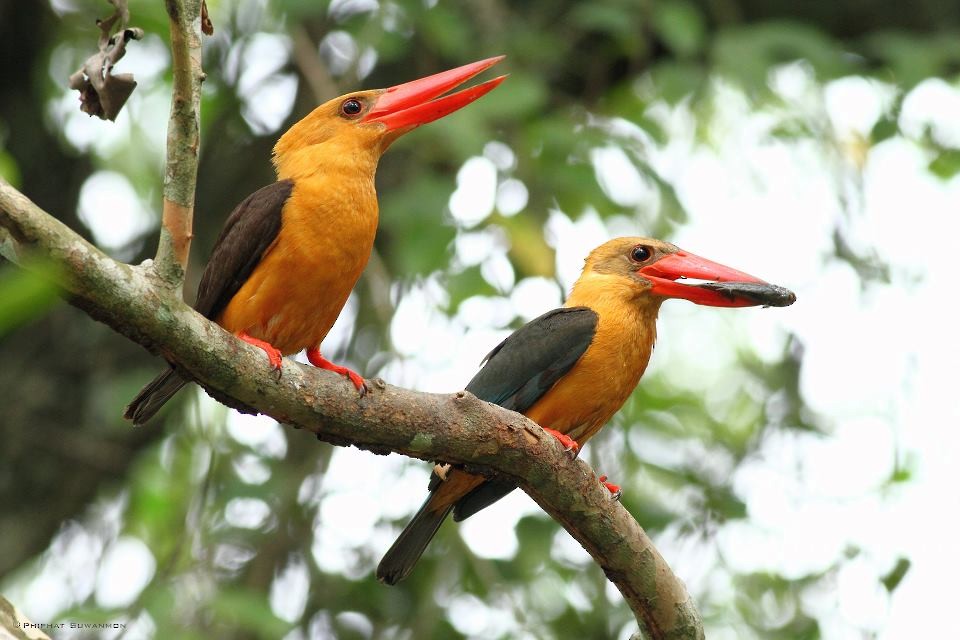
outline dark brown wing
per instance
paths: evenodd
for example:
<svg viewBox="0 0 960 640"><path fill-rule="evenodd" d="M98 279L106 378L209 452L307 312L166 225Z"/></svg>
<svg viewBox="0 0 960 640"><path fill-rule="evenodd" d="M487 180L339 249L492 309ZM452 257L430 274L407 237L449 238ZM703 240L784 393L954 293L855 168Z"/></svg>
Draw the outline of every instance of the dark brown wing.
<svg viewBox="0 0 960 640"><path fill-rule="evenodd" d="M293 189L292 181L280 181L256 191L239 204L228 218L216 242L210 259L202 275L195 308L206 317L215 318L219 315L250 275L276 238L281 226L283 207ZM125 409L124 417L139 425L146 422L178 391L185 385L186 381L170 367L150 382Z"/></svg>
<svg viewBox="0 0 960 640"><path fill-rule="evenodd" d="M535 319L508 337L488 355L484 366L465 388L480 398L518 412L526 411L572 368L591 344L596 331L598 314L585 306L553 310ZM458 501L453 510L454 520L460 521L495 502L515 489L516 484L508 480L494 478L479 486Z"/></svg>
<svg viewBox="0 0 960 640"><path fill-rule="evenodd" d="M219 315L242 286L275 240L280 230L282 218L282 210L293 189L293 181L282 180L260 189L249 196L237 206L228 218L216 242L209 261L201 277L195 309L206 317L214 319Z"/></svg>

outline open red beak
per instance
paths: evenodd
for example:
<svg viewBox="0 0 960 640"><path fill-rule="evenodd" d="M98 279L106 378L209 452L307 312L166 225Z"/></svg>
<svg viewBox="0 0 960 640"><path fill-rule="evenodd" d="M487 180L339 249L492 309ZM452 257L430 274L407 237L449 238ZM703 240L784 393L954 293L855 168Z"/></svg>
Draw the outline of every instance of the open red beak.
<svg viewBox="0 0 960 640"><path fill-rule="evenodd" d="M725 291L720 287L709 289L710 284L683 284L677 280L690 278L712 282L745 283L775 287L756 277L681 250L664 257L652 264L641 268L637 271L653 284L650 292L666 297L687 299L697 304L720 307L740 307L770 304L770 301L742 295L736 295L735 288L730 288Z"/></svg>
<svg viewBox="0 0 960 640"><path fill-rule="evenodd" d="M363 122L377 122L385 124L388 131L412 128L437 120L465 106L486 94L502 82L507 76L500 76L476 86L442 97L438 97L501 61L505 56L497 56L392 87L384 90L368 114L364 117Z"/></svg>

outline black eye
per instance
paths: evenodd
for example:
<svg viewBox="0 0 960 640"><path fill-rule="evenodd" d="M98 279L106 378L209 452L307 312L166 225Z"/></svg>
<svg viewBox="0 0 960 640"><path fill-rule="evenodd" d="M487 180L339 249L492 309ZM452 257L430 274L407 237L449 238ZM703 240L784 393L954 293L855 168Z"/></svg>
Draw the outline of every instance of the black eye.
<svg viewBox="0 0 960 640"><path fill-rule="evenodd" d="M631 254L631 259L636 262L640 263L645 261L651 257L652 251L647 247L642 245L638 245L632 249Z"/></svg>
<svg viewBox="0 0 960 640"><path fill-rule="evenodd" d="M358 115L362 111L363 107L362 103L359 100L351 98L344 101L341 106L341 112L346 116L350 117Z"/></svg>

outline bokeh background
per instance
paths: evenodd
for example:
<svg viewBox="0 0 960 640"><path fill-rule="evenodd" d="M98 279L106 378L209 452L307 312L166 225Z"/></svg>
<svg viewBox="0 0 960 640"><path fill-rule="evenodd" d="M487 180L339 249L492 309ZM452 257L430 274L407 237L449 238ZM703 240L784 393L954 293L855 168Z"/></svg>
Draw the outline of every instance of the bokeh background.
<svg viewBox="0 0 960 640"><path fill-rule="evenodd" d="M799 302L787 309L711 309L679 301L664 304L653 363L633 398L583 453L596 468L625 486L624 500L698 600L710 638L960 638L955 606L960 504L956 241L960 227L960 5L946 2L733 0L467 0L208 0L216 34L205 40L202 148L188 300L224 217L248 193L272 180L269 152L279 134L319 102L355 88L384 87L502 52L510 79L483 101L404 137L384 156L378 176L382 218L375 255L323 351L368 376L426 391L462 389L485 353L512 329L561 302L590 248L615 235L650 235L794 289ZM35 621L126 622L127 630L82 637L351 639L492 638L627 638L637 627L629 611L584 550L519 492L459 526L445 525L411 579L394 589L378 585L372 574L377 561L424 495L429 464L329 446L267 419L233 414L193 389L154 422L137 430L120 420L122 406L163 363L56 298L41 281L3 263L0 274L0 591ZM115 124L81 114L65 79L96 49L94 18L110 14L102 0L1 1L0 8L0 175L116 258L139 263L155 251L171 78L163 2L131 1L132 24L147 29L116 70L134 73L140 85Z"/></svg>

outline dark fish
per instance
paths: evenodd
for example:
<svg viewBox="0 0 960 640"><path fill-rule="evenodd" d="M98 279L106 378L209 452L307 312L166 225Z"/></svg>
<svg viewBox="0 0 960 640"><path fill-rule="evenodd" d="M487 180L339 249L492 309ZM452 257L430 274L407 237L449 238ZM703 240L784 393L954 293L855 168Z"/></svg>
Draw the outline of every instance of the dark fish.
<svg viewBox="0 0 960 640"><path fill-rule="evenodd" d="M742 282L709 282L691 286L696 286L717 292L732 300L738 297L746 298L764 306L783 307L791 305L796 301L796 295L791 291L781 286L764 283Z"/></svg>

